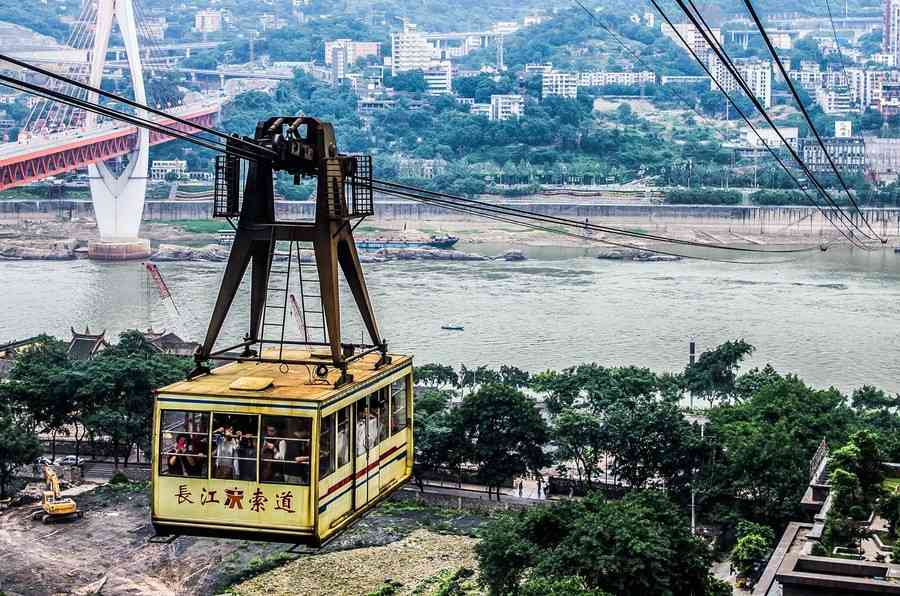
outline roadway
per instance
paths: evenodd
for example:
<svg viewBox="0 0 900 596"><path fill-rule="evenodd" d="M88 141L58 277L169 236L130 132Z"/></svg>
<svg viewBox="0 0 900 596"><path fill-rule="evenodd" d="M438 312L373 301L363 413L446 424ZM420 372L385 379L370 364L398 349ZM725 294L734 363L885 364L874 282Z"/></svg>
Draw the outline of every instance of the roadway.
<svg viewBox="0 0 900 596"><path fill-rule="evenodd" d="M39 179L84 167L89 164L127 153L132 150L136 141L137 126L116 122L103 122L89 130L77 129L46 135L37 135L12 143L0 144L0 191L22 185ZM172 114L184 119L208 125L212 122L221 109L221 103L217 100L173 108ZM171 141L173 137L151 131L150 140L151 145ZM180 129L188 129L173 120L154 116L151 120Z"/></svg>

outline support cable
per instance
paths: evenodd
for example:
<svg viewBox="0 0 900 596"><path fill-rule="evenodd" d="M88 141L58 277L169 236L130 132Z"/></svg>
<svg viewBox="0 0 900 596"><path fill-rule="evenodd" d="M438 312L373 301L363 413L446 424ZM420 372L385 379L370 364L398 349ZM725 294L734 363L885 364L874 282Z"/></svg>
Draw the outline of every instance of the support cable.
<svg viewBox="0 0 900 596"><path fill-rule="evenodd" d="M755 9L749 0L743 0L769 51L796 102L835 174L840 182L849 200L868 228L877 239L881 240L882 244L886 243L886 238L882 238L873 228L853 197L843 177L839 171L814 125L794 85L782 63ZM681 4L683 0L676 0Z"/></svg>
<svg viewBox="0 0 900 596"><path fill-rule="evenodd" d="M793 147L787 141L777 126L736 69L729 56L721 51L717 42L701 25L682 0L676 0L681 8L725 67L772 129L778 136L791 156L818 191L845 222L858 230L866 238L870 238L831 197L827 190L815 176ZM725 90L721 82L717 80L707 66L677 30L669 17L662 9L656 0L649 0L656 10L676 33L681 41L707 73L748 125L755 130L747 115L737 104ZM803 185L778 156L775 150L756 131L758 136L765 146L812 203L821 209L816 202L812 200ZM869 249L853 237L853 233L849 236L829 218L830 222L840 231L843 236L860 248Z"/></svg>

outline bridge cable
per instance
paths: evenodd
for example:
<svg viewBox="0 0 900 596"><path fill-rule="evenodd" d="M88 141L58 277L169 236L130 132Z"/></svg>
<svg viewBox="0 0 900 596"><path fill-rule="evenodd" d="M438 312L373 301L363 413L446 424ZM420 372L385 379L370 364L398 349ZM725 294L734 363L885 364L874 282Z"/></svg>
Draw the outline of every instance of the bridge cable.
<svg viewBox="0 0 900 596"><path fill-rule="evenodd" d="M53 79L68 82L80 88L123 103L132 107L139 109L170 119L183 125L203 131L218 137L252 147L254 151L267 152L274 155L273 151L241 137L233 136L221 131L183 119L159 109L154 108L105 90L77 81L72 80L66 77L16 59L4 54L0 53L0 61L4 61L46 76Z"/></svg>
<svg viewBox="0 0 900 596"><path fill-rule="evenodd" d="M23 81L18 80L4 75L0 75L0 84L22 91L78 107L97 114L102 115L165 135L177 138L223 153L232 153L247 160L254 161L260 158L259 154L248 154L235 148L229 149L221 143L216 143L140 117L127 114L106 107L73 97Z"/></svg>

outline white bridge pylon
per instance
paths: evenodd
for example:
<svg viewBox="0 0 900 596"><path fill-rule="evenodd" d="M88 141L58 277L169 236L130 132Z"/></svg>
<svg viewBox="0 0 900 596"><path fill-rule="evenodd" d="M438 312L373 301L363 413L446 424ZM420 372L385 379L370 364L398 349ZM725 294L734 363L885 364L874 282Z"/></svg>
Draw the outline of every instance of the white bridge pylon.
<svg viewBox="0 0 900 596"><path fill-rule="evenodd" d="M137 239L143 210L149 166L149 130L139 127L137 149L128 155L129 164L118 177L103 161L88 166L90 186L97 226L102 241L129 241ZM147 101L140 53L133 0L97 0L95 39L92 52L89 85L100 88L114 19L118 24L125 46L136 102L145 105ZM97 115L89 112L86 116L87 129L95 128L97 121ZM87 100L95 103L98 99L97 94L91 92ZM147 113L143 110L137 110L137 116L147 118Z"/></svg>

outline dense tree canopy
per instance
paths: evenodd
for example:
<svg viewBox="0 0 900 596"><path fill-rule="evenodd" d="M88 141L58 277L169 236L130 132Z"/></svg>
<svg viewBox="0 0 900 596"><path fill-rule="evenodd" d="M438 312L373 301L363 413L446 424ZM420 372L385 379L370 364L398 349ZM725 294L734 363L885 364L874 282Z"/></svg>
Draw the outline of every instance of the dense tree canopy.
<svg viewBox="0 0 900 596"><path fill-rule="evenodd" d="M712 559L710 552L702 541L692 536L685 517L663 494L650 491L632 494L619 501L607 501L594 494L581 501L567 501L499 517L488 525L476 547L482 580L492 594L535 593L529 588L521 589L526 577L540 578L546 582L570 582L579 577L588 590L600 590L615 594L653 594L662 595L705 594L713 583L708 571Z"/></svg>

